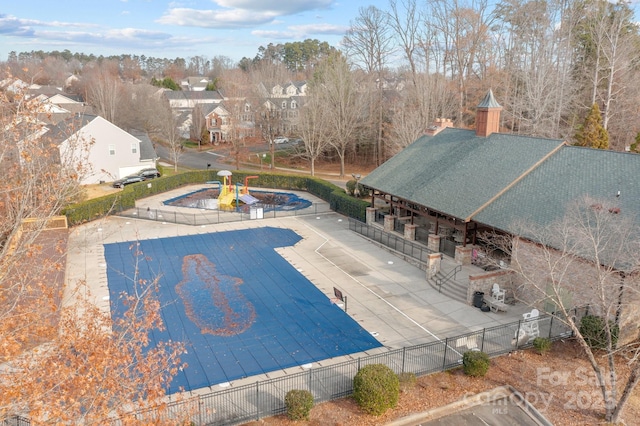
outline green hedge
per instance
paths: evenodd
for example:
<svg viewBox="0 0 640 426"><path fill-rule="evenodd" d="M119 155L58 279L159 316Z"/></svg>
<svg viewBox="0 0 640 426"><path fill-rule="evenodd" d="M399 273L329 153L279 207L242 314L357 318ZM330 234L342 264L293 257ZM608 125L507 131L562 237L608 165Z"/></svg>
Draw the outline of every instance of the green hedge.
<svg viewBox="0 0 640 426"><path fill-rule="evenodd" d="M172 190L186 185L199 184L209 181L222 181L221 177L217 176L218 170L192 171L170 176L165 176L155 179L129 185L116 193L75 204L67 207L62 213L66 215L70 226L79 224L135 207L136 200ZM258 176L258 179L249 179L248 184L255 187L296 190L306 191L329 203L331 209L336 212L362 221L366 221L366 208L371 204L364 200L354 198L346 194L343 189L329 182L314 177L282 174L268 172L238 171L233 171L232 182L244 184L246 176Z"/></svg>

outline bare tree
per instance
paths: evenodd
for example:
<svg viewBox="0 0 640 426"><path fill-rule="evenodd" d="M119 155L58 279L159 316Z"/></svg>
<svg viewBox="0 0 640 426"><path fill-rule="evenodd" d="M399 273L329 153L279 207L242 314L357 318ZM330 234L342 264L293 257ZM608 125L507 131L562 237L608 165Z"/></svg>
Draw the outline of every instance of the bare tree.
<svg viewBox="0 0 640 426"><path fill-rule="evenodd" d="M608 130L609 119L614 115L613 104L621 92L626 91L627 87L619 84L622 77L631 70L640 56L640 52L630 44L634 41L633 32L633 12L626 3L613 4L606 2L600 2L596 3L595 15L591 19L594 38L597 45L595 46L597 61L593 68L594 76L592 80L593 90L592 100L596 102L596 95L602 99L603 127ZM602 91L600 77L601 73L605 84Z"/></svg>
<svg viewBox="0 0 640 426"><path fill-rule="evenodd" d="M169 149L171 160L174 165L174 171L178 171L178 163L180 158L184 151L184 142L180 134L178 126L180 125L178 118L167 105L162 112L163 123L162 130L162 137Z"/></svg>
<svg viewBox="0 0 640 426"><path fill-rule="evenodd" d="M477 66L478 56L483 46L487 43L489 29L494 15L489 13L487 0L465 0L461 1L429 0L429 11L425 13L429 18L429 22L437 31L436 43L441 45L443 57L440 62L443 75L450 77L456 83L458 94L458 124L464 124L465 110L469 107L468 90L468 83L478 70Z"/></svg>
<svg viewBox="0 0 640 426"><path fill-rule="evenodd" d="M282 121L280 108L272 102L268 97L259 97L258 98L259 105L256 114L256 125L260 130L262 138L269 143L270 159L270 167L272 170L275 166L275 149L274 138L279 135Z"/></svg>
<svg viewBox="0 0 640 426"><path fill-rule="evenodd" d="M316 162L325 152L328 146L328 140L325 132L328 121L326 117L326 106L321 102L320 97L315 95L316 91L322 91L323 89L321 85L310 84L308 96L308 100L305 104L300 112L300 124L303 138L304 150L301 156L308 161L310 166L311 175L315 177L315 166Z"/></svg>
<svg viewBox="0 0 640 426"><path fill-rule="evenodd" d="M374 82L377 95L376 103L370 104L371 112L369 116L374 119L375 127L377 131L375 149L376 164L380 165L384 160L383 143L383 122L384 110L383 106L384 72L394 48L393 43L393 36L387 15L379 9L373 6L359 8L359 16L352 23L343 40L343 45L347 53L357 66L361 67Z"/></svg>
<svg viewBox="0 0 640 426"><path fill-rule="evenodd" d="M162 89L148 84L127 84L119 106L120 112L119 126L124 129L136 129L144 131L156 138L161 138L165 127L164 119L167 106L167 101L162 95Z"/></svg>
<svg viewBox="0 0 640 426"><path fill-rule="evenodd" d="M561 3L551 3L535 2L521 3L504 1L496 7L496 17L500 23L496 30L496 39L501 41L495 45L501 52L503 73L499 81L506 113L503 117L503 124L514 132L547 137L565 137L570 133L562 122L570 113L576 91L572 71L572 33L575 23L574 10Z"/></svg>
<svg viewBox="0 0 640 426"><path fill-rule="evenodd" d="M98 65L94 65L90 70L86 71L83 78L87 102L93 106L98 115L117 125L119 116L119 108L122 97L122 82L119 77L118 66L117 62L109 62L105 61Z"/></svg>
<svg viewBox="0 0 640 426"><path fill-rule="evenodd" d="M390 155L394 155L415 141L418 137L424 133L426 126L418 108L409 108L399 100L398 103L392 107L392 122L387 131L389 141L391 141L386 148L386 152Z"/></svg>
<svg viewBox="0 0 640 426"><path fill-rule="evenodd" d="M325 137L340 159L340 176L345 176L345 156L348 149L354 145L360 124L361 112L361 94L357 89L357 84L346 60L341 54L334 54L322 63L316 73L316 77L314 81L315 89L313 93L314 101L325 108L324 116L326 121L325 128Z"/></svg>
<svg viewBox="0 0 640 426"><path fill-rule="evenodd" d="M616 423L630 395L640 380L640 348L637 331L637 307L640 285L637 274L640 255L639 228L627 212L622 212L615 203L584 197L569 205L563 218L549 226L521 225L519 233L525 237L502 242L499 246L511 254L511 269L516 272L520 282L518 293L527 303L536 306L544 306L572 330L595 374L598 389L604 401L605 418L607 422ZM589 344L588 338L581 333L580 321L571 313L572 307L589 303L590 312L603 318L604 341L600 342L604 352L600 353ZM623 356L627 362L630 373L620 392L616 362L618 355ZM616 330L619 326L621 333L616 345Z"/></svg>

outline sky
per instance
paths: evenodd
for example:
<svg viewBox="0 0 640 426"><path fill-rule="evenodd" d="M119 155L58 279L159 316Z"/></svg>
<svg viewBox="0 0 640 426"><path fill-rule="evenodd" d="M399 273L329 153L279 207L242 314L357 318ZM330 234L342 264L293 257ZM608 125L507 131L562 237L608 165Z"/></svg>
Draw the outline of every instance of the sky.
<svg viewBox="0 0 640 426"><path fill-rule="evenodd" d="M383 10L388 10L388 0L193 0L171 1L149 0L6 0L0 6L0 60L7 60L9 52L50 51L56 50L108 56L124 54L141 55L171 59L198 56L209 58L222 54L237 62L244 57L253 58L258 52L259 46L315 39L337 47L350 24L358 15L359 8L373 5Z"/></svg>

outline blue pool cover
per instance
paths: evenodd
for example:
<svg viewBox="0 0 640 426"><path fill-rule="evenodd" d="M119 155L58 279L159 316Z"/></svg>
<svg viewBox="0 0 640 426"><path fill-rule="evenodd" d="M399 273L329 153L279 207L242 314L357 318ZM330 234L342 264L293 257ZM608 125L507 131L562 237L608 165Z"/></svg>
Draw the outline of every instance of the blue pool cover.
<svg viewBox="0 0 640 426"><path fill-rule="evenodd" d="M153 347L157 342L170 340L186 342L188 352L180 358L189 365L173 379L169 392L173 393L181 389L192 390L233 380L375 348L382 345L276 252L274 248L294 245L302 239L292 230L267 227L261 228L139 241L138 249L145 259L139 267L139 279L151 280L159 276L161 312L167 330L152 332ZM119 295L133 290L130 277L134 275L135 256L132 241L104 245L112 316L121 316L125 309Z"/></svg>

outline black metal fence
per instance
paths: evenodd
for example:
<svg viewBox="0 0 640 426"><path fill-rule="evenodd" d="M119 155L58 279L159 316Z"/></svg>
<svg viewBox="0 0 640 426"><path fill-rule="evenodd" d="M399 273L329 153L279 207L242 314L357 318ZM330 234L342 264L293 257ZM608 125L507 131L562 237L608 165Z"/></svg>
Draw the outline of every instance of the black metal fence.
<svg viewBox="0 0 640 426"><path fill-rule="evenodd" d="M329 203L320 202L314 203L309 207L297 210L281 210L273 209L268 206L263 206L250 208L245 211L229 211L208 209L190 208L155 209L139 207L122 211L117 214L120 216L138 218L162 222L182 224L196 226L243 221L268 218L299 216L325 213L332 212Z"/></svg>
<svg viewBox="0 0 640 426"><path fill-rule="evenodd" d="M24 417L18 416L13 416L9 417L4 419L5 420L0 420L0 426L29 426L31 423L29 419Z"/></svg>
<svg viewBox="0 0 640 426"><path fill-rule="evenodd" d="M480 350L491 356L497 356L518 349L530 347L535 336L556 340L573 335L570 328L556 316L541 314L538 318L517 321L429 343L387 351L317 368L301 368L300 372L236 387L223 388L196 396L168 403L162 411L151 410L136 413L134 417L143 422L160 422L164 424L180 424L185 421L198 425L237 425L286 412L285 397L288 391L296 389L309 390L313 395L315 404L350 396L353 391L353 378L362 366L370 364L385 364L397 374L410 373L420 376L442 371L461 366L464 352ZM0 421L0 426L25 426L30 424L28 419L16 416ZM571 312L574 322L579 323L582 317L588 314L588 307L575 309ZM536 329L534 336L527 336L527 331ZM122 423L117 420L114 425Z"/></svg>
<svg viewBox="0 0 640 426"><path fill-rule="evenodd" d="M217 390L191 399L170 403L162 414L152 411L136 414L142 420L159 420L163 422L180 421L188 414L189 420L198 425L237 425L287 412L284 401L288 391L296 389L308 390L313 394L315 404L350 396L353 391L353 379L359 369L364 365L381 363L388 366L397 374L412 373L418 376L447 370L461 365L464 352L471 350L479 350L491 356L496 356L531 346L534 336L527 336L526 331L535 328L537 336L555 340L572 336L571 329L555 316L541 314L537 319L522 320L434 342L392 350L318 368L311 368L281 377L236 387ZM574 320L579 321L589 311L585 308L573 309Z"/></svg>
<svg viewBox="0 0 640 426"><path fill-rule="evenodd" d="M385 246L390 248L411 258L417 260L423 264L422 270L428 263L428 257L433 251L422 245L405 239L401 237L385 231L375 226L370 226L363 222L349 218L349 229Z"/></svg>

